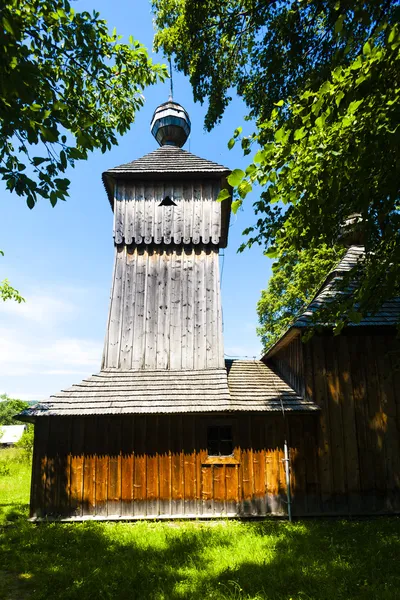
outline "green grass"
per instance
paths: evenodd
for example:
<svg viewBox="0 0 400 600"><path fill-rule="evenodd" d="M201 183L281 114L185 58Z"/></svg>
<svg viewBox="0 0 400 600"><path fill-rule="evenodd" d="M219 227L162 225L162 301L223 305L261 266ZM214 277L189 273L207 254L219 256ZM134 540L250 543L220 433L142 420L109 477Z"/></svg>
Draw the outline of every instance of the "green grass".
<svg viewBox="0 0 400 600"><path fill-rule="evenodd" d="M28 465L17 462L15 452L8 476L0 476L0 501L3 517L0 533L0 598L7 600L53 600L100 600L104 599L139 600L204 600L209 598L219 600L351 600L400 600L400 519L395 517L360 521L332 520L304 520L290 524L284 521L240 522L123 523L50 524L32 525L25 520L29 489ZM0 463L6 456L0 451Z"/></svg>

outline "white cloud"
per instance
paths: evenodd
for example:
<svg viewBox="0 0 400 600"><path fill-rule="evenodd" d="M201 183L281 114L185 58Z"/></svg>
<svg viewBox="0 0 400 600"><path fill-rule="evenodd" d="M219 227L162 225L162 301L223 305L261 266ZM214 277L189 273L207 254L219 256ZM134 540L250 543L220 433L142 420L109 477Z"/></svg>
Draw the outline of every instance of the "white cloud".
<svg viewBox="0 0 400 600"><path fill-rule="evenodd" d="M0 306L0 319L8 321L13 321L22 319L43 325L53 326L56 323L73 317L76 313L78 309L77 305L72 302L61 297L52 296L47 294L33 293L26 296L26 302L19 304L13 301L2 302Z"/></svg>
<svg viewBox="0 0 400 600"><path fill-rule="evenodd" d="M34 373L36 375L41 374L45 375L56 374L81 374L91 370L99 370L102 353L102 344L96 341L74 338L63 338L48 342L43 339L36 339L31 335L21 335L21 330L2 328L0 332L0 376L20 376Z"/></svg>

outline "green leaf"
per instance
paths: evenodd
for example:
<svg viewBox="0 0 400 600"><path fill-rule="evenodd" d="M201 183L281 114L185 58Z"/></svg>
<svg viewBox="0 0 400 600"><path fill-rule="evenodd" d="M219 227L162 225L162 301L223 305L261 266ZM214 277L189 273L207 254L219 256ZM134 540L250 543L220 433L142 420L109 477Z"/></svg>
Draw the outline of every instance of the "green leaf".
<svg viewBox="0 0 400 600"><path fill-rule="evenodd" d="M371 54L372 48L371 43L368 41L364 44L363 49L363 54L367 56Z"/></svg>
<svg viewBox="0 0 400 600"><path fill-rule="evenodd" d="M336 34L340 34L343 28L343 24L345 19L345 15L343 14L341 14L338 18L335 24L334 29L334 30Z"/></svg>
<svg viewBox="0 0 400 600"><path fill-rule="evenodd" d="M353 114L355 113L359 106L363 103L364 99L363 99L356 101L352 101L349 105L348 109L348 113Z"/></svg>
<svg viewBox="0 0 400 600"><path fill-rule="evenodd" d="M285 101L282 99L277 102L273 104L276 106L281 107L285 104Z"/></svg>
<svg viewBox="0 0 400 600"><path fill-rule="evenodd" d="M301 140L302 139L306 136L306 132L305 127L301 127L300 129L295 130L294 135L294 140L297 141Z"/></svg>
<svg viewBox="0 0 400 600"><path fill-rule="evenodd" d="M219 193L216 200L217 202L221 202L231 197L231 196L228 190L226 189L222 189Z"/></svg>
<svg viewBox="0 0 400 600"><path fill-rule="evenodd" d="M236 138L240 135L242 131L242 127L241 126L237 128L236 128L234 132L234 138Z"/></svg>
<svg viewBox="0 0 400 600"><path fill-rule="evenodd" d="M244 181L240 183L238 187L238 192L241 198L245 198L247 194L251 192L252 190L252 186L248 181Z"/></svg>
<svg viewBox="0 0 400 600"><path fill-rule="evenodd" d="M279 251L274 247L270 247L269 249L264 252L264 255L271 259L276 258L279 256Z"/></svg>
<svg viewBox="0 0 400 600"><path fill-rule="evenodd" d="M236 214L238 210L242 204L242 200L236 200L232 202L231 209L234 215L235 214Z"/></svg>
<svg viewBox="0 0 400 600"><path fill-rule="evenodd" d="M262 163L264 159L264 152L261 150L259 150L255 155L253 161L254 159L254 163Z"/></svg>
<svg viewBox="0 0 400 600"><path fill-rule="evenodd" d="M228 183L233 187L237 187L238 186L245 176L245 172L243 170L239 169L234 169L227 179Z"/></svg>
<svg viewBox="0 0 400 600"><path fill-rule="evenodd" d="M229 140L227 145L229 150L233 148L235 144L235 140L236 139L232 138Z"/></svg>
<svg viewBox="0 0 400 600"><path fill-rule="evenodd" d="M34 166L38 166L43 163L47 161L48 159L40 157L33 157L32 160L32 162Z"/></svg>
<svg viewBox="0 0 400 600"><path fill-rule="evenodd" d="M343 91L339 91L336 96L335 101L338 108L340 104L340 103L344 96L344 95Z"/></svg>

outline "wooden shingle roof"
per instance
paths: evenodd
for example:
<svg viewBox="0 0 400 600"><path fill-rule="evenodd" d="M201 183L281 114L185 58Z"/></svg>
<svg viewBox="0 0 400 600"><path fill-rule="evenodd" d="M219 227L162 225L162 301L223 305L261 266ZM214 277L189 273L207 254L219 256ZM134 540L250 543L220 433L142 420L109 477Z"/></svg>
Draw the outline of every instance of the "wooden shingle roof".
<svg viewBox="0 0 400 600"><path fill-rule="evenodd" d="M344 275L356 266L357 264L362 263L365 253L364 246L353 246L350 247L342 259L338 264L330 273L316 294L314 298L303 313L294 322L293 327L302 328L310 326L312 322L313 314L322 307L328 304L340 294L347 296L351 295L357 288L357 282L353 282L343 291L338 291L338 287ZM349 327L375 326L396 326L400 319L400 296L392 299L385 301L377 312L366 316L358 323L349 322Z"/></svg>
<svg viewBox="0 0 400 600"><path fill-rule="evenodd" d="M144 371L128 371L104 370L22 412L19 418L30 420L40 416L55 416L184 413L216 413L240 411L282 411L282 404L285 409L291 411L307 411L319 410L315 404L304 400L273 371L260 361L226 361L227 369L214 369L178 371L174 370Z"/></svg>
<svg viewBox="0 0 400 600"><path fill-rule="evenodd" d="M287 345L301 330L314 325L313 317L315 312L322 307L322 308L334 300L339 294L348 296L354 292L357 288L357 282L353 281L347 286L345 290L338 290L338 285L345 275L364 260L365 250L364 246L358 245L349 246L349 248L344 256L334 269L330 272L310 303L283 335L279 339L266 353L263 357L263 360L270 358L280 349ZM373 314L366 315L359 323L351 322L346 325L351 328L358 327L396 327L400 320L400 297L395 297L384 302L378 311ZM320 324L329 328L329 323Z"/></svg>
<svg viewBox="0 0 400 600"><path fill-rule="evenodd" d="M142 175L158 173L173 174L189 173L222 174L231 172L228 168L212 161L197 156L183 149L174 146L166 145L158 148L154 151L136 160L107 170L104 174L113 175L119 175L124 174L133 175L137 174Z"/></svg>

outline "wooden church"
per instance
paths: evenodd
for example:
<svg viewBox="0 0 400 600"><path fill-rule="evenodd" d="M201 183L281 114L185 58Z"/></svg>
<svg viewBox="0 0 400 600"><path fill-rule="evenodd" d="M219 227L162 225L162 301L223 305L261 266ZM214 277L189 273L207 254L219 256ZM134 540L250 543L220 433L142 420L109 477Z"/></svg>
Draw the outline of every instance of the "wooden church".
<svg viewBox="0 0 400 600"><path fill-rule="evenodd" d="M219 250L227 245L230 204L215 202L221 187L225 187L229 169L181 149L190 133L190 118L180 105L170 100L156 109L150 128L160 147L146 156L105 172L102 179L114 214L115 261L108 322L101 371L25 411L18 417L36 423L31 492L31 518L59 520L235 517L281 515L355 514L398 511L400 507L400 372L393 363L400 363L400 345L393 326L400 313L400 302L394 301L374 320L351 327L340 337L334 337L329 329L305 345L300 338L316 305L328 299L333 280L362 256L362 248L350 249L340 266L329 277L308 310L261 361L224 360L220 291Z"/></svg>

